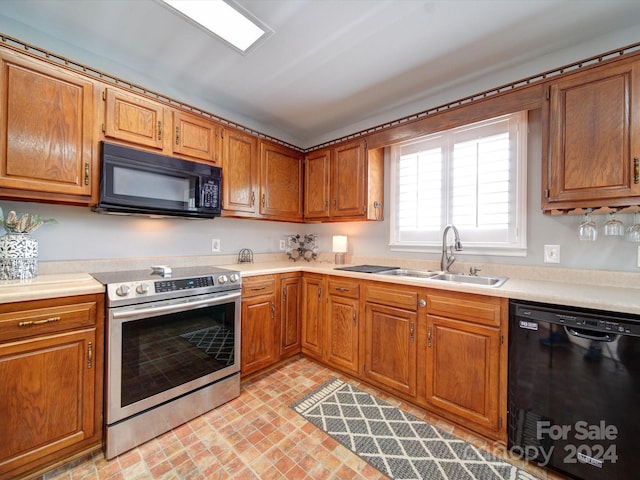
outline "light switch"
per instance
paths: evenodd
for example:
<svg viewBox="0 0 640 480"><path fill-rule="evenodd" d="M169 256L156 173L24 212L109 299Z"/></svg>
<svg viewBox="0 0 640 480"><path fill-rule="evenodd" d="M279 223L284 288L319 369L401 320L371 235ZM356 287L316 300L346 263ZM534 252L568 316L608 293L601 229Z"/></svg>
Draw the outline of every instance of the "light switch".
<svg viewBox="0 0 640 480"><path fill-rule="evenodd" d="M560 245L544 245L544 263L560 263Z"/></svg>

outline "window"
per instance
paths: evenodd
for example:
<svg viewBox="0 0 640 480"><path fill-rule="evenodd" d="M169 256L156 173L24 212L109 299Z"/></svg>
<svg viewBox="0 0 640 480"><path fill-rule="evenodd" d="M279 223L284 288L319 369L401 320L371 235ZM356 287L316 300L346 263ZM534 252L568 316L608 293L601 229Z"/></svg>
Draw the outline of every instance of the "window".
<svg viewBox="0 0 640 480"><path fill-rule="evenodd" d="M448 224L454 224L459 231L465 253L489 253L507 255L526 255L526 112L519 112L441 132L397 145L391 148L391 223L390 242L393 250L435 251L441 247L443 229Z"/></svg>

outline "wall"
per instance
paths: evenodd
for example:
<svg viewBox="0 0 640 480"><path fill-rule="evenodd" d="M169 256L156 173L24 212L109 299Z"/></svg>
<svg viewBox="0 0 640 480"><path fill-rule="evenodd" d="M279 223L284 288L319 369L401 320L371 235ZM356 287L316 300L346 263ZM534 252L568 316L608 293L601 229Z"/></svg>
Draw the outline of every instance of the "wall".
<svg viewBox="0 0 640 480"><path fill-rule="evenodd" d="M221 254L235 254L242 248L251 248L256 253L277 252L280 239L291 233L319 233L321 251L330 251L332 234L341 233L349 235L350 253L361 256L371 256L439 259L439 253L413 254L392 252L388 245L388 221L370 223L352 222L346 223L305 225L226 218L199 221L175 219L154 219L101 215L91 212L88 208L0 201L5 213L12 209L39 213L44 217L54 217L60 222L56 225L45 225L33 235L40 240L40 261L154 256L210 255L212 238L221 239ZM561 246L561 267L639 272L637 265L637 246L621 239L601 237L594 245L577 241L576 231L580 217L553 217L540 213L540 134L539 116L534 115L529 139L528 188L528 255L524 257L484 257L459 254L460 261L503 263L521 265L543 265L543 245L556 244ZM561 52L541 56L537 62L510 66L498 72L488 73L470 84L451 86L415 102L404 110L391 110L383 114L384 118L363 119L362 123L331 134L332 139L409 113L413 113L490 88L638 41L636 29L628 29ZM160 85L150 83L137 72L123 71L121 66L107 60L88 57L86 52L74 46L60 44L51 38L0 16L2 32L109 72L188 102L192 100L186 92L164 91ZM264 126L250 123L250 119L234 118L231 113L216 110L214 105L197 105L264 131ZM280 132L270 131L272 135L287 140ZM388 199L385 203L385 218L388 218ZM628 224L631 220L627 214L623 220Z"/></svg>
<svg viewBox="0 0 640 480"><path fill-rule="evenodd" d="M91 212L89 208L17 202L0 202L5 214L10 210L36 212L44 218L55 217L59 223L43 226L33 235L40 240L40 261L147 257L156 256L211 255L211 238L221 239L221 254L237 254L241 248L250 248L256 253L279 252L279 240L292 233L317 233L320 237L320 250L328 253L331 249L331 236L340 233L349 236L349 253L357 256L414 258L439 260L439 253L403 253L391 251L389 244L389 189L388 158L385 162L385 220L381 222L353 222L322 224L298 224L241 219L219 218L212 220L161 219L102 215ZM460 262L496 263L537 266L543 265L544 244L561 245L560 265L547 265L569 268L640 272L636 265L638 244L630 243L621 238L604 237L601 233L597 243L587 243L577 240L577 229L582 218L575 216L551 216L542 214L540 207L541 183L541 133L540 112L531 112L529 122L528 155L528 192L527 207L528 253L526 257L510 257L466 255L464 251L456 255ZM632 221L631 215L619 215L627 225ZM604 216L594 216L600 226L604 221Z"/></svg>
<svg viewBox="0 0 640 480"><path fill-rule="evenodd" d="M455 254L461 262L494 263L537 266L543 265L570 268L640 272L637 266L637 252L640 245L628 242L618 237L604 237L601 228L599 238L595 243L581 242L577 237L577 228L583 218L579 216L552 216L543 214L541 210L541 120L539 112L530 112L529 123L527 178L528 187L527 200L527 238L528 252L526 257L515 257L467 255L464 251ZM385 193L384 222L362 223L358 222L311 225L306 226L307 233L318 233L321 238L321 247L327 250L331 248L328 239L335 234L344 234L348 236L350 254L361 256L376 256L440 260L440 253L426 253L422 254L398 252L392 252L389 246L389 196L389 161L385 159ZM543 264L544 244L560 245L560 265ZM633 222L633 216L628 214L617 216L627 225ZM598 224L602 228L606 217L593 215Z"/></svg>
<svg viewBox="0 0 640 480"><path fill-rule="evenodd" d="M305 226L281 222L271 222L243 219L222 218L198 220L174 218L154 218L100 214L92 212L88 207L82 207L19 202L0 201L5 216L9 211L38 213L42 218L55 218L58 223L42 225L33 235L39 242L39 261L77 260L163 256L212 255L211 242L213 238L221 240L221 252L214 255L237 254L241 248L250 248L256 253L279 252L279 240L285 238L288 233L300 233Z"/></svg>

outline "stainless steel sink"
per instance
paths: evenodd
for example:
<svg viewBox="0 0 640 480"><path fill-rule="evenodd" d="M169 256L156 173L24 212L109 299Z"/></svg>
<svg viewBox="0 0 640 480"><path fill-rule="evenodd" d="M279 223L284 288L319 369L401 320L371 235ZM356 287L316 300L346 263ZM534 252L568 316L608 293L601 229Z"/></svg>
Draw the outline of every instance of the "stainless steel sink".
<svg viewBox="0 0 640 480"><path fill-rule="evenodd" d="M423 270L401 269L384 270L376 273L383 275L411 277L418 278L431 278L440 273L436 271Z"/></svg>
<svg viewBox="0 0 640 480"><path fill-rule="evenodd" d="M506 277L478 276L461 274L447 273L442 273L429 277L433 280L461 283L481 286L498 287L505 283L509 279Z"/></svg>

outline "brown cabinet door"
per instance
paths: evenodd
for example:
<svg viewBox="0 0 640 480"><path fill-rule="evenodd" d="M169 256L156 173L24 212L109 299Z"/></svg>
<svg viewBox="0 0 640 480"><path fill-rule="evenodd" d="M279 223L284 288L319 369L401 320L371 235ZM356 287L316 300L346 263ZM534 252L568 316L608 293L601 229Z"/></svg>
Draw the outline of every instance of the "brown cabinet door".
<svg viewBox="0 0 640 480"><path fill-rule="evenodd" d="M57 194L87 197L78 203L88 203L92 193L92 175L97 159L93 159L93 84L80 77L42 63L25 59L7 58L1 59L0 150L0 188L28 191L23 198L57 198L46 194ZM20 197L9 192L10 196Z"/></svg>
<svg viewBox="0 0 640 480"><path fill-rule="evenodd" d="M204 160L213 163L217 163L219 159L219 126L214 122L201 117L178 111L173 111L173 131L172 152L176 154L180 154L194 158Z"/></svg>
<svg viewBox="0 0 640 480"><path fill-rule="evenodd" d="M329 295L327 304L326 333L326 362L331 366L353 373L359 373L358 326L359 319L358 317L359 303L357 299L348 298L335 295Z"/></svg>
<svg viewBox="0 0 640 480"><path fill-rule="evenodd" d="M164 118L165 109L162 105L151 101L146 98L127 93L111 88L106 88L103 95L105 102L105 121L103 129L105 137L159 150L163 150L163 139L166 134L171 135L171 131L167 133Z"/></svg>
<svg viewBox="0 0 640 480"><path fill-rule="evenodd" d="M284 276L281 280L281 333L280 350L281 358L290 356L300 352L300 343L301 299L302 287L300 274L295 274L295 276Z"/></svg>
<svg viewBox="0 0 640 480"><path fill-rule="evenodd" d="M640 195L640 181L635 163L640 156L640 136L637 131L640 124L640 63L627 63L623 65L602 67L567 77L551 84L549 92L549 109L545 124L548 135L548 157L543 165L543 181L544 185L543 208L601 206L611 206L621 203L606 200Z"/></svg>
<svg viewBox="0 0 640 480"><path fill-rule="evenodd" d="M445 415L452 414L454 420L478 426L483 430L495 431L499 430L499 415L500 329L442 317L434 315L427 315L427 402Z"/></svg>
<svg viewBox="0 0 640 480"><path fill-rule="evenodd" d="M323 277L310 275L305 274L302 281L302 296L303 300L301 322L301 346L303 353L308 355L317 359L322 359L323 353L323 334L324 330L323 301Z"/></svg>
<svg viewBox="0 0 640 480"><path fill-rule="evenodd" d="M242 301L241 334L241 373L246 375L266 367L276 362L279 357L279 324L277 320L276 303L274 294L246 299Z"/></svg>
<svg viewBox="0 0 640 480"><path fill-rule="evenodd" d="M334 148L331 169L331 202L330 209L332 217L360 217L366 214L366 207L365 196L367 176L364 141L359 141Z"/></svg>
<svg viewBox="0 0 640 480"><path fill-rule="evenodd" d="M416 372L417 361L416 354L417 312L367 302L365 306L365 356L364 373L367 379L378 384L391 388L395 391L411 396L415 396L417 383Z"/></svg>
<svg viewBox="0 0 640 480"><path fill-rule="evenodd" d="M305 197L304 206L304 213L305 219L321 219L329 217L330 189L330 163L331 151L326 149L309 154L305 160L305 186L304 193Z"/></svg>
<svg viewBox="0 0 640 480"><path fill-rule="evenodd" d="M267 142L261 141L260 146L261 150L260 169L260 205L259 210L261 215L278 220L293 221L301 221L303 213L302 201L303 177L303 164L300 154L287 148Z"/></svg>
<svg viewBox="0 0 640 480"><path fill-rule="evenodd" d="M0 432L0 478L9 478L21 472L32 470L44 461L50 461L59 452L92 437L103 426L94 424L96 386L94 369L101 367L95 363L96 329L86 329L0 345Z"/></svg>
<svg viewBox="0 0 640 480"><path fill-rule="evenodd" d="M225 129L223 144L223 213L232 214L244 214L257 215L258 161L258 140L252 136L233 129Z"/></svg>

